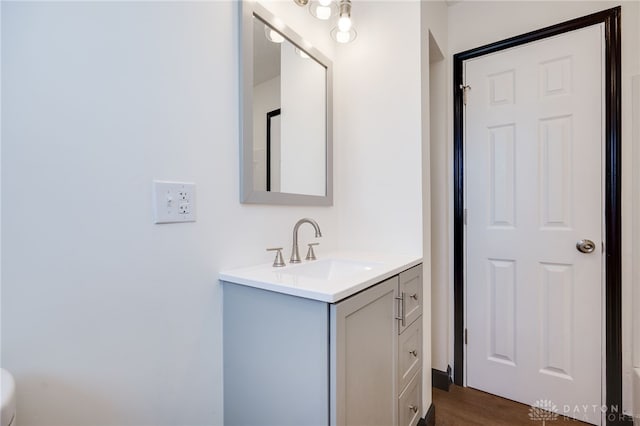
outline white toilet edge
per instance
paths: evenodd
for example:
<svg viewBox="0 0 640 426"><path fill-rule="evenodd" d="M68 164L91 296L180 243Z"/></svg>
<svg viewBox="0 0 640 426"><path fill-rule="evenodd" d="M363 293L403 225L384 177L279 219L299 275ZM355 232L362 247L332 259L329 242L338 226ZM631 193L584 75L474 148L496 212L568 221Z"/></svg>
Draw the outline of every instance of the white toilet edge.
<svg viewBox="0 0 640 426"><path fill-rule="evenodd" d="M7 370L0 368L0 426L16 426L15 418L16 410L15 381L12 375Z"/></svg>

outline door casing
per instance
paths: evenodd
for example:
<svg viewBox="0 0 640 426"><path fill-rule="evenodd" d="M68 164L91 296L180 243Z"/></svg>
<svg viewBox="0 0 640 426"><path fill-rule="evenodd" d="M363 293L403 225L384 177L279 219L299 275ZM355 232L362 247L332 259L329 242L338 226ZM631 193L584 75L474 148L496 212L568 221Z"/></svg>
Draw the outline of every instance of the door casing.
<svg viewBox="0 0 640 426"><path fill-rule="evenodd" d="M454 115L453 166L454 175L453 186L454 222L453 226L454 258L454 383L462 387L464 374L464 229L464 165L463 62L470 59L604 22L605 30L605 71L604 160L605 266L605 377L606 404L609 411L615 410L622 414L622 362L621 229L621 27L621 6L613 8L459 53L454 55L453 96ZM623 421L616 416L615 421L607 420L607 424L616 424Z"/></svg>

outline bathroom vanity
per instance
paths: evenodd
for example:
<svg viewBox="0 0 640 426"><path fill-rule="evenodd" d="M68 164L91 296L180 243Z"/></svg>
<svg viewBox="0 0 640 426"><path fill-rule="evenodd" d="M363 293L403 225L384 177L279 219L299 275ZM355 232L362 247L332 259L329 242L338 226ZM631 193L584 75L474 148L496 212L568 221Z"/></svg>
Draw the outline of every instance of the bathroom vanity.
<svg viewBox="0 0 640 426"><path fill-rule="evenodd" d="M268 265L223 272L220 277L224 287L224 424L233 425L416 425L422 414L422 268L420 257L343 255L276 269Z"/></svg>

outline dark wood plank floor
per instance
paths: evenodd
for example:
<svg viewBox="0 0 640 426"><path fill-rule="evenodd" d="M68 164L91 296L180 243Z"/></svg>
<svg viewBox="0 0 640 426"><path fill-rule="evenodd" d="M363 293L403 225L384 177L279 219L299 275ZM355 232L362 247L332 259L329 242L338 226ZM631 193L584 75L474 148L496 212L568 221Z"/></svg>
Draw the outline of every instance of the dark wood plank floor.
<svg viewBox="0 0 640 426"><path fill-rule="evenodd" d="M529 418L530 406L519 403L476 390L452 385L449 392L433 388L433 402L435 406L436 418L435 426L457 426L462 425L467 426L533 426L542 425L542 421L534 421ZM562 417L553 422L548 422L549 425L558 424L556 425L566 424L571 426L588 425L585 423Z"/></svg>

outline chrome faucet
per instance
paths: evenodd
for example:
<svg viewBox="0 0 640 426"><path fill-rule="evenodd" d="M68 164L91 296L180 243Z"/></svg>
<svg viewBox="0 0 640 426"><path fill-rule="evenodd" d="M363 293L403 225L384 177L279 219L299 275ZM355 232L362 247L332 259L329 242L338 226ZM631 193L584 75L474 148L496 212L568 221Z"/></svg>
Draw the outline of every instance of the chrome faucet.
<svg viewBox="0 0 640 426"><path fill-rule="evenodd" d="M314 227L315 231L315 238L322 237L322 235L319 226L315 220L308 218L303 218L298 221L295 225L293 231L293 243L292 252L290 260L290 263L301 263L299 252L298 243L298 230L300 226L304 223L309 223Z"/></svg>

